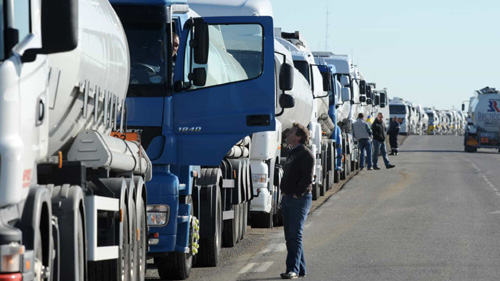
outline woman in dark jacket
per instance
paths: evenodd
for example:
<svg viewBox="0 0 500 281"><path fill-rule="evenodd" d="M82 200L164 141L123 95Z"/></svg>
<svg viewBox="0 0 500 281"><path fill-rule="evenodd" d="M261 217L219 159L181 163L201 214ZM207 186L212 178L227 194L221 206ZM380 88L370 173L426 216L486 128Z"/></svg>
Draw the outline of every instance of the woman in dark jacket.
<svg viewBox="0 0 500 281"><path fill-rule="evenodd" d="M398 153L398 137L400 130L400 125L398 121L396 116L394 116L389 126L388 132L390 145L391 147L391 153L388 155L397 155Z"/></svg>

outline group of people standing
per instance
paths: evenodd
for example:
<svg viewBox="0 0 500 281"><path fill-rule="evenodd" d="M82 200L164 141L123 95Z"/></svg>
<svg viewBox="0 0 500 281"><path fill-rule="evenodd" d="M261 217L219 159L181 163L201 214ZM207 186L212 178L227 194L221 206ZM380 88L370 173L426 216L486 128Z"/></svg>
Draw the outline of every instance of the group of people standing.
<svg viewBox="0 0 500 281"><path fill-rule="evenodd" d="M399 133L399 124L396 118L392 120L388 131L386 128L382 113L378 113L376 118L371 126L364 120L364 114L359 112L358 119L353 124L353 130L354 136L358 142L360 157L360 168L362 171L365 167L365 151L366 153L367 170L379 170L378 161L379 155L382 156L386 169L394 168L396 165L391 164L387 156L386 141L387 135L388 133L391 146L391 155L397 155L398 149L397 137ZM372 146L373 148L373 154L372 151Z"/></svg>

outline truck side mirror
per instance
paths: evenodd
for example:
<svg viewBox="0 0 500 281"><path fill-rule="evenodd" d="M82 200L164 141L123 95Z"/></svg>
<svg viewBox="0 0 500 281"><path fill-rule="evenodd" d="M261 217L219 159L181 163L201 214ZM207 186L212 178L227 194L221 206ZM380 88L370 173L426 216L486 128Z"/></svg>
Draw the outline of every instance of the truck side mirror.
<svg viewBox="0 0 500 281"><path fill-rule="evenodd" d="M348 76L341 76L340 79L341 84L343 87L347 87L350 86L350 81Z"/></svg>
<svg viewBox="0 0 500 281"><path fill-rule="evenodd" d="M366 96L361 95L359 98L359 101L362 103L367 101Z"/></svg>
<svg viewBox="0 0 500 281"><path fill-rule="evenodd" d="M373 105L373 100L371 98L367 98L366 101L367 104L369 105Z"/></svg>
<svg viewBox="0 0 500 281"><path fill-rule="evenodd" d="M330 90L331 92L331 75L327 72L322 72L323 84L323 91L329 92Z"/></svg>
<svg viewBox="0 0 500 281"><path fill-rule="evenodd" d="M379 106L380 104L380 97L379 95L375 95L374 98L374 104L375 106Z"/></svg>
<svg viewBox="0 0 500 281"><path fill-rule="evenodd" d="M279 88L283 91L288 91L293 89L294 73L294 67L291 65L285 62L285 63L281 65L280 69L279 78Z"/></svg>
<svg viewBox="0 0 500 281"><path fill-rule="evenodd" d="M360 95L364 95L367 96L367 85L365 80L360 80L359 88L360 90Z"/></svg>
<svg viewBox="0 0 500 281"><path fill-rule="evenodd" d="M465 111L465 104L462 104L462 111Z"/></svg>
<svg viewBox="0 0 500 281"><path fill-rule="evenodd" d="M29 49L25 51L22 57L22 62L33 62L38 54L50 54L74 50L78 45L78 0L42 0L41 15L42 49Z"/></svg>
<svg viewBox="0 0 500 281"><path fill-rule="evenodd" d="M191 46L193 46L194 50L194 62L197 64L206 64L208 60L209 46L209 33L208 24L201 19L202 18L198 18L194 20L194 39L190 41Z"/></svg>
<svg viewBox="0 0 500 281"><path fill-rule="evenodd" d="M343 102L345 102L351 100L351 92L349 88L344 87L343 89L342 87L341 93L341 97Z"/></svg>
<svg viewBox="0 0 500 281"><path fill-rule="evenodd" d="M366 97L368 98L372 98L373 93L373 89L371 85L368 85L366 88Z"/></svg>
<svg viewBox="0 0 500 281"><path fill-rule="evenodd" d="M194 68L192 73L189 74L189 80L192 81L193 85L196 86L202 87L205 86L207 78L207 76L205 68L201 67L199 68Z"/></svg>
<svg viewBox="0 0 500 281"><path fill-rule="evenodd" d="M385 92L381 92L380 95L380 106L381 108L385 108L387 101L387 94Z"/></svg>
<svg viewBox="0 0 500 281"><path fill-rule="evenodd" d="M279 102L281 108L291 108L295 106L295 102L294 97L288 94L284 94L284 93L280 95Z"/></svg>

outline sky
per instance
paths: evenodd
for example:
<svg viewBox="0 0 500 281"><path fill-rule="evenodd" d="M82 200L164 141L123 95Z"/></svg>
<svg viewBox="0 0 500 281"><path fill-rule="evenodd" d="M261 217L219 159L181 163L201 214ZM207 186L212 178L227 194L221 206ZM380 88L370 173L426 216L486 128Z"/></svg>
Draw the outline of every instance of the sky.
<svg viewBox="0 0 500 281"><path fill-rule="evenodd" d="M348 54L359 67L367 82L375 82L378 89L387 88L390 98L399 97L427 107L434 107L438 109L461 109L462 102L470 98L474 91L488 86L500 89L500 1L496 0L425 0L413 1L391 0L340 0L272 0L275 26L289 32L298 30L306 39L311 49L320 51L327 50L339 54ZM329 13L327 38L327 10Z"/></svg>

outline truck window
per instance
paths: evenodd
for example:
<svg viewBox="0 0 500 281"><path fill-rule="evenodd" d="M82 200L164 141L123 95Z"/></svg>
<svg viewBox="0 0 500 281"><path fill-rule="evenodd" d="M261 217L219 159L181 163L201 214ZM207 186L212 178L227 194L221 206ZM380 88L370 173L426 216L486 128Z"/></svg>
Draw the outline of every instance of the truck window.
<svg viewBox="0 0 500 281"><path fill-rule="evenodd" d="M30 32L30 0L17 0L13 2L15 2L14 9L14 26L19 32L19 41L22 41Z"/></svg>
<svg viewBox="0 0 500 281"><path fill-rule="evenodd" d="M130 80L130 85L140 85L161 84L165 82L165 67L166 63L165 58L165 47L164 40L165 30L162 23L142 23L138 24L129 24L125 25L125 28L129 46L130 54L130 61L131 65Z"/></svg>
<svg viewBox="0 0 500 281"><path fill-rule="evenodd" d="M403 105L390 105L389 108L390 114L406 114L406 107Z"/></svg>
<svg viewBox="0 0 500 281"><path fill-rule="evenodd" d="M0 1L0 61L2 61L5 59L4 40L4 18L5 18L3 5L3 1Z"/></svg>
<svg viewBox="0 0 500 281"><path fill-rule="evenodd" d="M256 78L262 73L263 67L263 30L261 26L257 24L233 24L229 25L209 25L209 35L210 39L209 46L208 63L205 65L198 65L193 62L191 69L202 67L206 69L207 78L205 86L201 87L192 86L192 89L201 88L231 83ZM184 60L187 64L191 59L188 53ZM186 78L189 73L185 73Z"/></svg>

